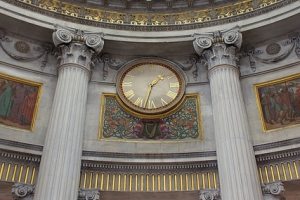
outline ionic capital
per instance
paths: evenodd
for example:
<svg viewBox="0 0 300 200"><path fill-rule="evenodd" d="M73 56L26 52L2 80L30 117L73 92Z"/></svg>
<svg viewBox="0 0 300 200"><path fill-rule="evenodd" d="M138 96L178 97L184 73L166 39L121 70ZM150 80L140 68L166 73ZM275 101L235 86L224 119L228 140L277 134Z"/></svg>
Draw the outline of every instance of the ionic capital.
<svg viewBox="0 0 300 200"><path fill-rule="evenodd" d="M100 194L99 190L95 189L79 189L78 194L78 200L100 200Z"/></svg>
<svg viewBox="0 0 300 200"><path fill-rule="evenodd" d="M58 48L59 52L58 51L57 57L60 62L60 65L71 63L69 64L75 63L86 67L89 71L94 64L92 60L94 57L100 53L103 48L104 44L103 36L104 38L104 33L94 33L83 31L83 30L67 28L55 25L55 30L52 36L54 45Z"/></svg>
<svg viewBox="0 0 300 200"><path fill-rule="evenodd" d="M199 199L200 200L219 200L221 199L220 192L218 189L202 189L204 190L200 190Z"/></svg>
<svg viewBox="0 0 300 200"><path fill-rule="evenodd" d="M35 186L30 184L20 183L15 183L12 188L12 195L13 199L18 200L32 200L33 198Z"/></svg>
<svg viewBox="0 0 300 200"><path fill-rule="evenodd" d="M284 193L285 191L283 183L280 181L276 182L270 183L269 184L265 184L261 186L263 195L265 200L280 200L284 199Z"/></svg>
<svg viewBox="0 0 300 200"><path fill-rule="evenodd" d="M240 32L239 28L235 28L230 30L224 31L216 31L211 34L194 34L194 41L193 43L195 51L201 56L203 57L206 62L208 69L217 65L227 64L230 65L237 66L238 57L237 54L241 46L242 42L242 35Z"/></svg>

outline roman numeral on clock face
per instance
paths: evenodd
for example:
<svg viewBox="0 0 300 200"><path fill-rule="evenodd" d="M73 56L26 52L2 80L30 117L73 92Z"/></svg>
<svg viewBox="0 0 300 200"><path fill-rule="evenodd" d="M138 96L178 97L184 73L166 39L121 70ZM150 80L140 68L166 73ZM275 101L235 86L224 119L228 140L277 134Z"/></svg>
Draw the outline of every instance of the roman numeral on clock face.
<svg viewBox="0 0 300 200"><path fill-rule="evenodd" d="M130 90L124 93L124 95L125 95L127 99L131 99L135 94L133 90Z"/></svg>
<svg viewBox="0 0 300 200"><path fill-rule="evenodd" d="M143 99L139 97L138 97L136 101L133 103L138 106L143 107Z"/></svg>
<svg viewBox="0 0 300 200"><path fill-rule="evenodd" d="M125 75L128 76L133 80L135 76L128 74Z"/></svg>
<svg viewBox="0 0 300 200"><path fill-rule="evenodd" d="M149 71L155 71L155 65L151 64L153 65L148 66Z"/></svg>
<svg viewBox="0 0 300 200"><path fill-rule="evenodd" d="M168 93L166 95L171 98L174 99L177 95L178 94L172 91L168 91Z"/></svg>
<svg viewBox="0 0 300 200"><path fill-rule="evenodd" d="M124 82L123 81L122 86L132 86L132 82Z"/></svg>
<svg viewBox="0 0 300 200"><path fill-rule="evenodd" d="M173 82L175 83L170 83L170 87L179 87L179 82Z"/></svg>
<svg viewBox="0 0 300 200"><path fill-rule="evenodd" d="M168 76L166 77L169 79L173 78L174 76L175 78L175 74L173 73Z"/></svg>
<svg viewBox="0 0 300 200"><path fill-rule="evenodd" d="M136 68L141 74L143 71L142 67L138 67Z"/></svg>
<svg viewBox="0 0 300 200"><path fill-rule="evenodd" d="M162 97L161 100L163 106L164 106L168 104Z"/></svg>
<svg viewBox="0 0 300 200"><path fill-rule="evenodd" d="M150 100L148 100L148 109L156 108L154 101Z"/></svg>

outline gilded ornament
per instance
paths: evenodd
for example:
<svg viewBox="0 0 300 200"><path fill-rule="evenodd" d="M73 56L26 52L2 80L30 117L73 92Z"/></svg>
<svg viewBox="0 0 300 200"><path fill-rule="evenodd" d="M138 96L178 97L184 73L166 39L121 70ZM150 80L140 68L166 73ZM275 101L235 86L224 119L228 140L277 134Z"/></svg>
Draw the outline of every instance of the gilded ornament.
<svg viewBox="0 0 300 200"><path fill-rule="evenodd" d="M275 54L279 53L279 52L281 49L280 45L276 43L271 43L273 44L268 45L266 49L267 54L271 55L275 55Z"/></svg>
<svg viewBox="0 0 300 200"><path fill-rule="evenodd" d="M30 51L30 47L26 42L22 41L19 41L15 43L14 47L18 52L23 53L28 53Z"/></svg>

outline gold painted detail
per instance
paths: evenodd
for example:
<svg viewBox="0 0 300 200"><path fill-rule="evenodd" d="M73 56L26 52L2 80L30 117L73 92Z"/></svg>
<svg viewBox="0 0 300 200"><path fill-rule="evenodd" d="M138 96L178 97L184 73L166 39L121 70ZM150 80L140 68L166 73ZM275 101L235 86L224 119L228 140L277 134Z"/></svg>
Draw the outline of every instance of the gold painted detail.
<svg viewBox="0 0 300 200"><path fill-rule="evenodd" d="M1 162L0 165L0 181L15 182L20 182L25 183L34 184L36 180L36 167L34 166L26 166L19 164L15 164L8 162Z"/></svg>
<svg viewBox="0 0 300 200"><path fill-rule="evenodd" d="M154 139L156 141L161 139L166 140L189 140L194 141L203 140L201 115L200 110L200 101L199 94L190 94L184 95L184 97L174 109L159 115L144 115L136 112L125 106L116 94L111 94L103 93L102 98L101 113L99 131L99 139L105 139L116 140L120 139L125 140L135 140L143 138L143 141ZM139 98L138 99L135 104L143 104L143 99ZM151 104L148 106L156 106Z"/></svg>
<svg viewBox="0 0 300 200"><path fill-rule="evenodd" d="M284 0L262 0L256 1L250 0L246 0L218 7L199 10L172 13L168 14L161 14L155 13L151 14L147 13L130 13L97 9L79 5L69 3L57 0L43 0L38 3L38 7L49 11L73 17L80 18L93 21L114 24L126 24L140 26L155 26L178 25L185 25L190 24L201 23L213 20L227 18L240 15L272 5ZM36 1L26 0L18 0L24 3L36 6Z"/></svg>
<svg viewBox="0 0 300 200"><path fill-rule="evenodd" d="M279 181L284 181L300 179L299 178L300 160L294 160L290 161L277 163L274 163L261 166L258 167L258 171L260 176L260 180L262 184L265 183L269 183Z"/></svg>
<svg viewBox="0 0 300 200"><path fill-rule="evenodd" d="M99 189L103 191L128 191L143 192L174 191L191 191L203 189L207 188L212 189L216 189L219 185L217 177L218 176L216 171L202 172L184 173L186 172L174 173L163 174L157 173L138 173L134 174L128 173L117 174L113 172L104 172L102 176L96 176L100 172L92 171L81 171L81 181L79 187L83 189L88 189L92 188ZM100 186L96 183L101 182ZM88 174L92 176L84 176ZM102 187L101 185L104 185L107 187ZM91 183L88 185L85 183Z"/></svg>

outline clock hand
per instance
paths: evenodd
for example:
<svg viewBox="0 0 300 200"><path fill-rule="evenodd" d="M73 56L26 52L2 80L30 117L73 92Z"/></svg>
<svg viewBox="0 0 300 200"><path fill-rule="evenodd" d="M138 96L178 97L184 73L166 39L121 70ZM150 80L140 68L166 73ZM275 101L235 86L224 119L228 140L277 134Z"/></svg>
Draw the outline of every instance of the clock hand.
<svg viewBox="0 0 300 200"><path fill-rule="evenodd" d="M149 83L147 92L144 104L144 108L145 108L148 101L148 100L152 87L160 81L158 80L163 80L165 75L158 75L158 77L150 83Z"/></svg>
<svg viewBox="0 0 300 200"><path fill-rule="evenodd" d="M152 84L151 82L148 86L147 94L146 95L144 105L144 109L145 107L147 102L152 88Z"/></svg>
<svg viewBox="0 0 300 200"><path fill-rule="evenodd" d="M166 75L158 75L158 76L154 81L153 80L151 84L152 86L159 82L159 80L164 80L164 76Z"/></svg>

